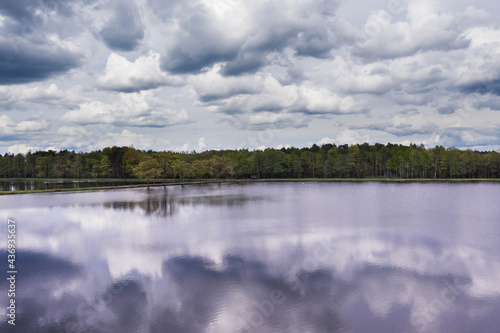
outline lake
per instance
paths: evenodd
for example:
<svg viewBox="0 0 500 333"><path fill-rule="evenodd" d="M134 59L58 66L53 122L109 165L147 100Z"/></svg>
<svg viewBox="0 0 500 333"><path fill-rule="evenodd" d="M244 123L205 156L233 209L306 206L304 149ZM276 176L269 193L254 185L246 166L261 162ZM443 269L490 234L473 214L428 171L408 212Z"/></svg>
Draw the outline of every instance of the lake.
<svg viewBox="0 0 500 333"><path fill-rule="evenodd" d="M233 183L175 186L69 193L26 194L0 197L1 239L0 267L7 278L7 218L16 220L16 329L7 322L9 280L0 279L0 332L332 332L498 332L500 323L500 183L331 183L305 182L271 183Z"/></svg>

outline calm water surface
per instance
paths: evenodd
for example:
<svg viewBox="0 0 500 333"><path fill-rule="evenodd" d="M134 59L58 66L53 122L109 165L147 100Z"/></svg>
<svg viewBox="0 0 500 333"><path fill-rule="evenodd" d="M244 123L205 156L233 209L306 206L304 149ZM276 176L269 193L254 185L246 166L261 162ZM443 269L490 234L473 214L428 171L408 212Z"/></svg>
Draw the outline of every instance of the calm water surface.
<svg viewBox="0 0 500 333"><path fill-rule="evenodd" d="M1 239L0 267L3 276L7 276L7 218L17 220L17 235L16 328L7 323L7 280L0 279L0 332L303 332L500 332L500 184L487 183L461 184L444 183L408 184L364 183L251 183L178 186L75 193L33 194L0 197Z"/></svg>

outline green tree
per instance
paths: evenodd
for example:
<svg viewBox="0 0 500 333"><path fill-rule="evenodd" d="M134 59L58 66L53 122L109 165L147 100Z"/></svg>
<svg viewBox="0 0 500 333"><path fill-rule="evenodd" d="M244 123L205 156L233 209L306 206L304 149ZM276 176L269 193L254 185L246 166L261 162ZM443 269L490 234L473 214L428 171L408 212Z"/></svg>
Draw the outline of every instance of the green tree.
<svg viewBox="0 0 500 333"><path fill-rule="evenodd" d="M49 167L50 163L49 158L48 156L42 156L44 157L40 157L36 158L35 164L36 176L39 178L48 178L49 176Z"/></svg>
<svg viewBox="0 0 500 333"><path fill-rule="evenodd" d="M191 174L197 179L206 178L209 176L210 172L210 167L208 161L209 160L195 160L192 164L191 170Z"/></svg>
<svg viewBox="0 0 500 333"><path fill-rule="evenodd" d="M133 172L134 176L140 179L146 179L149 186L150 179L158 178L161 174L161 169L159 163L154 159L148 156L146 156L138 165L133 168Z"/></svg>
<svg viewBox="0 0 500 333"><path fill-rule="evenodd" d="M216 175L219 180L223 174L227 174L232 172L231 169L230 161L227 157L223 156L215 156L208 160L208 162L210 167L215 175Z"/></svg>
<svg viewBox="0 0 500 333"><path fill-rule="evenodd" d="M181 159L176 159L172 164L172 168L174 175L174 177L178 177L182 180L184 180L185 175L190 173L190 164L185 161Z"/></svg>
<svg viewBox="0 0 500 333"><path fill-rule="evenodd" d="M291 178L292 166L292 157L288 154L284 156L281 162L282 167L283 167L286 172L288 176L288 178Z"/></svg>
<svg viewBox="0 0 500 333"><path fill-rule="evenodd" d="M161 174L163 177L164 182L166 182L166 178L167 180L169 174L173 173L173 164L175 160L174 154L171 152L163 151L155 154L155 157L157 160L161 169Z"/></svg>
<svg viewBox="0 0 500 333"><path fill-rule="evenodd" d="M429 175L429 167L430 169L432 163L430 154L427 150L423 150L422 152L421 150L418 156L418 160L420 167L421 178L427 178Z"/></svg>
<svg viewBox="0 0 500 333"><path fill-rule="evenodd" d="M13 162L13 172L15 177L17 177L21 178L25 177L25 158L23 154L19 153L14 157Z"/></svg>
<svg viewBox="0 0 500 333"><path fill-rule="evenodd" d="M99 163L98 168L99 175L104 178L110 176L112 171L111 164L108 156L107 155L103 155Z"/></svg>
<svg viewBox="0 0 500 333"><path fill-rule="evenodd" d="M466 172L465 162L462 157L462 152L456 148L452 147L447 149L447 154L448 158L447 161L448 162L450 178L458 177L463 176Z"/></svg>

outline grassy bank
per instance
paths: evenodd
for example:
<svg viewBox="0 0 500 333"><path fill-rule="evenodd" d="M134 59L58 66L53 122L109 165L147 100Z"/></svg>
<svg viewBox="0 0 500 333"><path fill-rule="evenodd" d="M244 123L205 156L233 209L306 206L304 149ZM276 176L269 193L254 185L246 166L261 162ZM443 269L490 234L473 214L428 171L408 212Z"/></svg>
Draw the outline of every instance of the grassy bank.
<svg viewBox="0 0 500 333"><path fill-rule="evenodd" d="M163 183L162 181L151 182L148 184L143 180L138 179L137 182L139 184L120 185L102 186L90 187L68 188L51 189L31 190L7 191L0 191L0 195L7 195L35 193L67 192L90 191L101 190L124 189L146 187L158 187L162 186L185 185L206 184L210 183L233 182L242 180L209 180L203 181L195 180L175 181ZM117 182L122 181L126 181L124 180L117 180ZM46 178L44 181L48 181Z"/></svg>
<svg viewBox="0 0 500 333"><path fill-rule="evenodd" d="M147 182L143 179L129 178L0 178L0 182L72 182L76 181L83 182L124 182L143 183ZM163 179L153 179L149 181L152 183L163 183ZM170 182L175 182L171 178L166 180Z"/></svg>
<svg viewBox="0 0 500 333"><path fill-rule="evenodd" d="M253 181L268 182L272 181L273 182L377 182L400 183L408 183L417 182L421 183L444 182L500 182L500 179L490 178L486 178L470 179L466 178L448 179L435 179L431 178L419 179L411 179L389 178L304 178L302 179L267 179L251 180Z"/></svg>
<svg viewBox="0 0 500 333"><path fill-rule="evenodd" d="M500 179L410 179L388 178L369 178L357 179L349 178L341 179L339 178L329 179L307 178L301 179L258 179L254 180L242 179L225 179L219 180L213 179L200 181L200 180L169 181L163 184L163 180L158 180L151 181L148 185L144 180L136 179L70 179L37 179L34 181L86 181L109 182L133 182L138 184L87 187L73 188L48 189L34 190L6 191L0 191L0 195L7 195L35 193L66 192L91 191L100 190L123 189L131 188L150 187L181 185L193 185L217 183L246 182L312 182L374 182L397 183L433 183L437 182L442 183L456 183L465 182L469 183L482 182L500 182ZM4 181L32 181L35 179L4 179Z"/></svg>

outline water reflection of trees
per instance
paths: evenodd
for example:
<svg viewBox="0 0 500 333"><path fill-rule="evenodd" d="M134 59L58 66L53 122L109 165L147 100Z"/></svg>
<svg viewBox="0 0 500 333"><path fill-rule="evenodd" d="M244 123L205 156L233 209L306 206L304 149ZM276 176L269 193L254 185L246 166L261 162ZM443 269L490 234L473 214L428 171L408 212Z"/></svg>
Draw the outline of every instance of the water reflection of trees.
<svg viewBox="0 0 500 333"><path fill-rule="evenodd" d="M141 201L121 201L107 202L102 205L106 208L117 210L126 210L133 211L137 209L141 210L147 215L162 217L172 216L178 213L179 207L191 207L195 208L199 206L241 206L253 201L259 200L259 197L250 197L242 194L240 195L214 195L192 196L187 197L168 194L151 196Z"/></svg>
<svg viewBox="0 0 500 333"><path fill-rule="evenodd" d="M117 210L126 210L133 211L137 209L143 210L146 215L153 215L161 217L165 217L175 215L178 209L178 204L173 196L162 196L160 197L157 196L153 197L148 197L147 199L138 202L134 201L123 201L107 202L102 205L106 208Z"/></svg>

